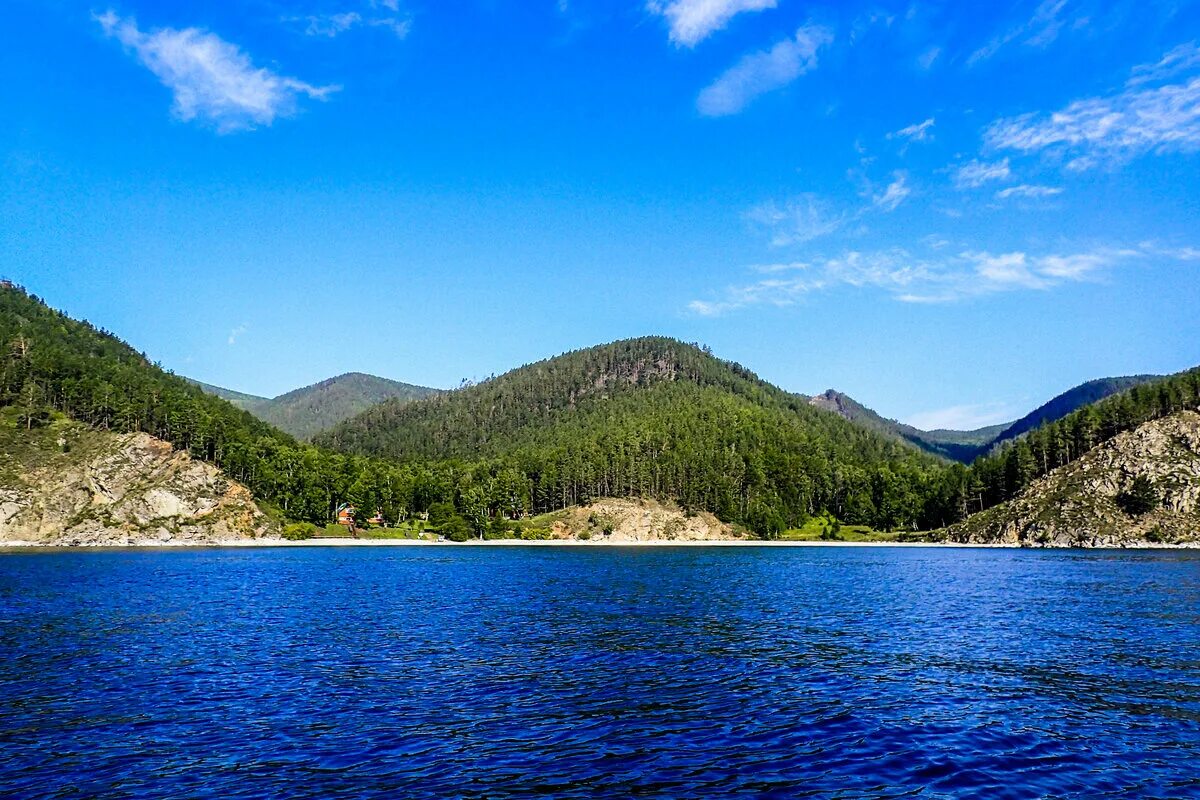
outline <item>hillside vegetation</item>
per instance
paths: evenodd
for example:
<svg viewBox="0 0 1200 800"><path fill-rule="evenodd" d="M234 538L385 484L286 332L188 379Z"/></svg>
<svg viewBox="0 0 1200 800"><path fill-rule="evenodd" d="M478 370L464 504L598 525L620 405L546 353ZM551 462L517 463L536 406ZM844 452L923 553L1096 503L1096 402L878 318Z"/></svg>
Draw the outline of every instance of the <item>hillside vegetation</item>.
<svg viewBox="0 0 1200 800"><path fill-rule="evenodd" d="M1047 547L1152 546L1200 541L1200 413L1182 411L1144 423L1104 442L1077 459L1036 480L1013 499L976 515L938 535L954 542L1015 544Z"/></svg>
<svg viewBox="0 0 1200 800"><path fill-rule="evenodd" d="M526 366L467 389L412 404L384 403L316 438L318 443L338 450L404 461L481 458L499 460L531 480L534 510L559 508L606 496L641 496L670 499L767 533L801 523L810 515L828 511L848 520L892 527L920 525L927 492L938 471L938 462L910 447L810 406L806 400L769 385L741 366L719 360L701 348L665 338L646 337L578 351Z"/></svg>
<svg viewBox="0 0 1200 800"><path fill-rule="evenodd" d="M409 402L436 394L438 390L413 385L361 373L347 373L287 393L271 399L246 394L199 382L194 382L202 389L248 411L260 419L304 441L383 401Z"/></svg>
<svg viewBox="0 0 1200 800"><path fill-rule="evenodd" d="M927 452L950 460L969 463L983 451L990 447L997 437L1007 426L1002 425L988 427L972 431L956 431L946 430L926 431L884 417L845 394L832 389L809 399L810 405L835 413L851 422L899 440L905 441Z"/></svg>
<svg viewBox="0 0 1200 800"><path fill-rule="evenodd" d="M1128 430L1200 405L1200 370L1139 385L1042 426L969 466L947 463L903 441L819 408L698 347L656 337L623 341L549 359L462 390L411 402L386 401L318 437L316 446L304 444L182 378L169 374L117 338L84 322L73 321L17 288L0 288L0 405L16 437L36 438L63 415L97 432L150 435L246 487L267 511L290 520L325 525L345 503L355 507L360 521L379 513L390 523L433 511L448 531L504 536L512 521L588 504L609 497L656 500L687 515L709 512L723 523L771 538L819 517L880 532L944 528L1020 495L1032 482Z"/></svg>

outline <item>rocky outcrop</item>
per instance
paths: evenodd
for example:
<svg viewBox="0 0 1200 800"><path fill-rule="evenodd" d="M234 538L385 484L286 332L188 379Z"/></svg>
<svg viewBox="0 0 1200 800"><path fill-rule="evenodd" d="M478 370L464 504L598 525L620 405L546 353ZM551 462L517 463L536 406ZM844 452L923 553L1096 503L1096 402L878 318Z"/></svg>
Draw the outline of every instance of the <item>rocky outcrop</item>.
<svg viewBox="0 0 1200 800"><path fill-rule="evenodd" d="M1147 423L1098 446L1077 461L1054 471L1034 483L1020 496L941 532L939 538L965 543L993 543L1040 547L1126 547L1200 544L1200 414L1188 411ZM1152 482L1158 502L1153 510L1137 515L1127 514L1118 498L1131 490L1139 476Z"/></svg>
<svg viewBox="0 0 1200 800"><path fill-rule="evenodd" d="M51 448L35 441L6 454L0 478L0 544L99 546L201 544L274 536L273 527L245 487L231 480L214 467L173 449L170 444L145 434L118 435L75 428L58 435Z"/></svg>
<svg viewBox="0 0 1200 800"><path fill-rule="evenodd" d="M572 539L616 543L729 540L746 538L708 512L687 513L676 507L665 505L653 500L634 500L610 498L596 501L590 505L568 509L560 513L551 526L551 537L555 539Z"/></svg>

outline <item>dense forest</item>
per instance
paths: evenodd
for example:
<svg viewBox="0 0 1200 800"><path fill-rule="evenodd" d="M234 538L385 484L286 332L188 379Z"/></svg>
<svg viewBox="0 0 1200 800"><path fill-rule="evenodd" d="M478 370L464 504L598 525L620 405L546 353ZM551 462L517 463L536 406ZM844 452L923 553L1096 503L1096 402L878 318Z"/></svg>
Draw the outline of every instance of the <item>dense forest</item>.
<svg viewBox="0 0 1200 800"><path fill-rule="evenodd" d="M902 442L850 422L762 381L739 365L718 360L702 348L659 337L630 340L580 351L518 369L473 387L411 403L383 403L320 437L315 445L301 443L195 384L164 371L110 333L65 317L18 288L0 289L0 404L14 408L21 426L39 426L59 412L103 431L144 431L215 465L248 486L263 504L289 519L325 524L343 502L355 505L364 517L380 510L389 521L448 505L478 534L500 522L609 496L640 496L671 500L770 536L820 514L880 529L937 529L1011 497L1038 476L1081 455L1089 447L1149 419L1200 404L1200 370L1134 388L1041 428L969 467L947 463Z"/></svg>

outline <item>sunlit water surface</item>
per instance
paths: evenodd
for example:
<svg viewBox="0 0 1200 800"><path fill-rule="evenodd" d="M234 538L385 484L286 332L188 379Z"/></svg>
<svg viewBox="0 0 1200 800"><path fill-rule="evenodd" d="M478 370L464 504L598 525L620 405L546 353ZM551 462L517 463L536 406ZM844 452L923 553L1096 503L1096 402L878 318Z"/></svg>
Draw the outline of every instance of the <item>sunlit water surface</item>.
<svg viewBox="0 0 1200 800"><path fill-rule="evenodd" d="M1038 552L924 549L470 548L448 547L15 553L0 556L0 794L7 798L315 798L698 797L1200 798L1200 552Z"/></svg>

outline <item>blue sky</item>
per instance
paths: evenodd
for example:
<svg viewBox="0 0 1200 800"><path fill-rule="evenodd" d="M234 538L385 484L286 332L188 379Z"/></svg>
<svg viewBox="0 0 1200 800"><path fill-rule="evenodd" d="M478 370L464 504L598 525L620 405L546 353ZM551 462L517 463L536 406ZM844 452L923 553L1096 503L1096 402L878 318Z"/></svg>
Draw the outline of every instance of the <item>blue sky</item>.
<svg viewBox="0 0 1200 800"><path fill-rule="evenodd" d="M793 0L346 0L213 2L9 0L0 34L0 270L63 310L114 331L170 369L233 388L270 396L351 369L444 388L576 347L653 332L700 342L790 390L812 393L836 386L885 414L926 426L987 424L1012 418L1077 382L1105 375L1173 371L1200 363L1200 2L1063 0L993 3L812 3Z"/></svg>

